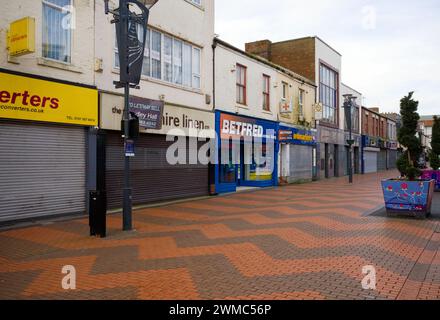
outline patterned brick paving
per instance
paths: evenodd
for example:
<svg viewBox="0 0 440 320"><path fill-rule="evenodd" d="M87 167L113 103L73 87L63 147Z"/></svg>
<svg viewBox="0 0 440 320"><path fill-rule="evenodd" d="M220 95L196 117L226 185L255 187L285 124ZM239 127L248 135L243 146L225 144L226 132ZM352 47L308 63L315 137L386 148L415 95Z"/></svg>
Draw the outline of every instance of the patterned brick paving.
<svg viewBox="0 0 440 320"><path fill-rule="evenodd" d="M105 239L88 238L87 219L62 222L0 232L0 299L261 299L440 299L440 226L437 220L416 220L374 217L364 214L383 204L379 182L382 178L396 176L395 171L356 177L354 185L349 186L344 178L233 195L142 210L135 212L135 232L126 233L120 232L121 220L119 214L108 218L109 237ZM77 273L77 289L69 291L61 289L62 269L66 264L75 266ZM377 271L377 290L362 290L362 266L373 265Z"/></svg>

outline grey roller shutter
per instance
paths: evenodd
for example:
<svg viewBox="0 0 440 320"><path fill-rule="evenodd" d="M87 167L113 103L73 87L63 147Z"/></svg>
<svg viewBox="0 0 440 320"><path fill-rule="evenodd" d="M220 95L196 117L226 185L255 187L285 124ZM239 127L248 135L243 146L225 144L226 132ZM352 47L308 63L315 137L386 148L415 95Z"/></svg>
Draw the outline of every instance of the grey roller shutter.
<svg viewBox="0 0 440 320"><path fill-rule="evenodd" d="M397 155L397 151L395 150L388 150L388 168L391 169L396 169L396 163L398 158Z"/></svg>
<svg viewBox="0 0 440 320"><path fill-rule="evenodd" d="M136 157L131 159L131 180L133 191L133 204L138 205L156 202L192 197L205 196L209 194L209 175L208 166L199 164L191 165L169 165L166 159L166 153L168 148L173 142L166 141L166 136L162 135L142 134L136 143ZM108 132L106 140L106 184L108 203L108 209L114 209L122 207L124 157L122 139L119 133L115 132Z"/></svg>
<svg viewBox="0 0 440 320"><path fill-rule="evenodd" d="M381 150L378 155L378 162L377 166L379 171L387 170L387 151L385 150Z"/></svg>
<svg viewBox="0 0 440 320"><path fill-rule="evenodd" d="M48 216L54 216L85 212L85 186L86 158L85 131L84 127L63 126L48 124L38 124L0 120L0 223L9 221Z"/></svg>
<svg viewBox="0 0 440 320"><path fill-rule="evenodd" d="M377 172L377 162L378 154L377 152L373 152L365 151L364 153L365 169L365 173L372 173Z"/></svg>
<svg viewBox="0 0 440 320"><path fill-rule="evenodd" d="M290 145L290 173L289 182L305 181L312 180L313 176L313 148L308 146L296 145Z"/></svg>

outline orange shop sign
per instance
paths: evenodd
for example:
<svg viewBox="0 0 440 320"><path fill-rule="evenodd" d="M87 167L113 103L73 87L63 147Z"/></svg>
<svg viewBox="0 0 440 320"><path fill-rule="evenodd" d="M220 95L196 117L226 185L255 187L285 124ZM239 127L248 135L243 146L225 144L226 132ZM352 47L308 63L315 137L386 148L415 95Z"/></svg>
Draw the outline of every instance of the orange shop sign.
<svg viewBox="0 0 440 320"><path fill-rule="evenodd" d="M91 126L98 126L98 91L94 89L76 86L32 78L0 72L0 118L27 120Z"/></svg>

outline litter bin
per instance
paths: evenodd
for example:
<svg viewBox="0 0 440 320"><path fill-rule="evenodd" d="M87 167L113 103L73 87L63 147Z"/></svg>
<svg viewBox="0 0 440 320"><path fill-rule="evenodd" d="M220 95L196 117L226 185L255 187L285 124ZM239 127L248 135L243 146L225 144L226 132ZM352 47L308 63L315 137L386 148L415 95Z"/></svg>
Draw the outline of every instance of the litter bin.
<svg viewBox="0 0 440 320"><path fill-rule="evenodd" d="M106 222L107 202L106 191L98 190L94 190L89 192L89 216L90 236L98 236L102 238L106 237Z"/></svg>

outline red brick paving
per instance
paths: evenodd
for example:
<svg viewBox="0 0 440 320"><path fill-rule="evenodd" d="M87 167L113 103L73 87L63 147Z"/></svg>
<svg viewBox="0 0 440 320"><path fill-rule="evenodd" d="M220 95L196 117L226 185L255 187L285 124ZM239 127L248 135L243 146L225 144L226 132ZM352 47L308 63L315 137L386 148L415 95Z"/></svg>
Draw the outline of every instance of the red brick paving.
<svg viewBox="0 0 440 320"><path fill-rule="evenodd" d="M382 178L396 176L395 172L356 176L354 185L348 185L346 177L302 185L295 185L135 211L134 218L136 231L128 233L120 232L121 218L117 215L108 217L109 238L101 239L88 237L88 221L83 219L0 232L0 299L261 299L440 299L440 233L436 233L439 222L434 220L413 220L365 216L366 212L371 211L383 203L379 182ZM61 288L62 268L65 264L75 266L77 273L77 290L67 291ZM374 265L377 272L377 290L364 290L361 286L364 265Z"/></svg>

